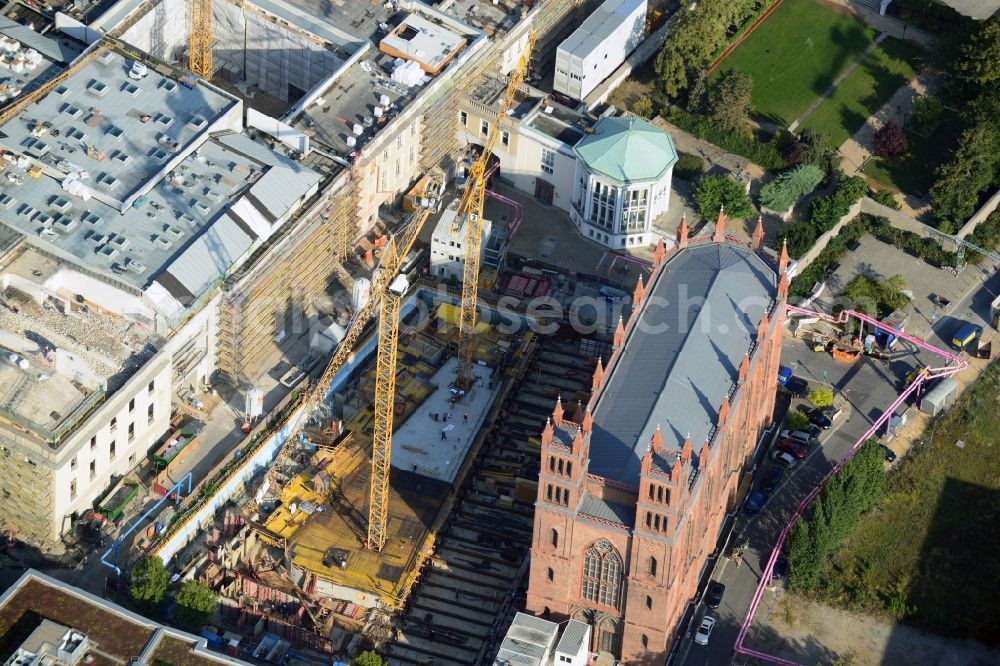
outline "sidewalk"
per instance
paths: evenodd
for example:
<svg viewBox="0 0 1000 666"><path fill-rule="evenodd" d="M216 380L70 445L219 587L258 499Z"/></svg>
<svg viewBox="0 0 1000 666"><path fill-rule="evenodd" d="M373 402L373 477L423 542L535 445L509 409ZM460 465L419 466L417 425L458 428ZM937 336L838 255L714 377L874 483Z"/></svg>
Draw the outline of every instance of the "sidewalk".
<svg viewBox="0 0 1000 666"><path fill-rule="evenodd" d="M807 107L805 111L789 125L788 130L793 133L798 126L812 115L817 109L824 102L834 93L835 89L867 59L881 43L886 38L887 34L883 32L842 72L837 76L829 87Z"/></svg>
<svg viewBox="0 0 1000 666"><path fill-rule="evenodd" d="M860 21L889 36L905 40L925 48L932 47L937 38L933 35L893 17L889 16L881 16L876 12L853 3L849 0L817 0L821 3L853 16Z"/></svg>
<svg viewBox="0 0 1000 666"><path fill-rule="evenodd" d="M911 114L913 98L919 95L934 94L943 84L943 76L939 73L925 68L906 85L900 88L881 108L876 111L854 135L840 146L838 151L842 157L842 167L847 174L854 175L859 173L866 160L872 157L871 151L875 132L891 120L903 127ZM901 212L917 219L927 210L928 206L912 196L904 196Z"/></svg>

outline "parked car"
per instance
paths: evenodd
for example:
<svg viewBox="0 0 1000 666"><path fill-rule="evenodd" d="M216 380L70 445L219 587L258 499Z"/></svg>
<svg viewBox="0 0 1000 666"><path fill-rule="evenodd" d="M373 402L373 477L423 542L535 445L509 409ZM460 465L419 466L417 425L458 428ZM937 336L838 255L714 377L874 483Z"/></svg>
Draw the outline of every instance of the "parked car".
<svg viewBox="0 0 1000 666"><path fill-rule="evenodd" d="M800 411L805 414L812 424L826 430L832 428L833 420L839 411L834 412L832 416L824 413L821 409L804 406L800 406Z"/></svg>
<svg viewBox="0 0 1000 666"><path fill-rule="evenodd" d="M761 483L761 487L763 491L769 493L776 489L783 477L784 469L781 467L776 466L771 468Z"/></svg>
<svg viewBox="0 0 1000 666"><path fill-rule="evenodd" d="M817 440L820 429L815 426L810 425L810 430L781 430L778 436L782 439L788 439L801 444L806 445L812 444ZM812 431L813 427L816 431L815 435Z"/></svg>
<svg viewBox="0 0 1000 666"><path fill-rule="evenodd" d="M962 351L967 348L981 336L983 331L982 327L966 322L961 325L954 334L951 343L956 350Z"/></svg>
<svg viewBox="0 0 1000 666"><path fill-rule="evenodd" d="M790 454L798 459L804 458L807 454L807 448L802 443L794 441L790 439L781 439L776 446L777 450Z"/></svg>
<svg viewBox="0 0 1000 666"><path fill-rule="evenodd" d="M713 580L709 585L705 595L705 602L708 607L712 609L717 609L721 603L726 588L724 584Z"/></svg>
<svg viewBox="0 0 1000 666"><path fill-rule="evenodd" d="M778 555L773 568L771 576L772 580L780 580L787 574L788 566L788 561L784 553Z"/></svg>
<svg viewBox="0 0 1000 666"><path fill-rule="evenodd" d="M749 515L755 515L761 510L766 502L768 497L764 492L758 491L752 491L749 495L744 505L744 511Z"/></svg>
<svg viewBox="0 0 1000 666"><path fill-rule="evenodd" d="M784 386L794 397L801 397L807 394L808 390L808 383L804 380L798 377L792 376L785 382Z"/></svg>
<svg viewBox="0 0 1000 666"><path fill-rule="evenodd" d="M695 634L694 641L696 643L703 646L707 645L715 625L715 619L710 616L705 616Z"/></svg>
<svg viewBox="0 0 1000 666"><path fill-rule="evenodd" d="M791 455L785 452L777 450L772 453L772 459L777 463L785 467L790 467L794 466L796 459Z"/></svg>
<svg viewBox="0 0 1000 666"><path fill-rule="evenodd" d="M897 458L897 454L887 446L883 444L879 445L883 452L886 462L893 463Z"/></svg>

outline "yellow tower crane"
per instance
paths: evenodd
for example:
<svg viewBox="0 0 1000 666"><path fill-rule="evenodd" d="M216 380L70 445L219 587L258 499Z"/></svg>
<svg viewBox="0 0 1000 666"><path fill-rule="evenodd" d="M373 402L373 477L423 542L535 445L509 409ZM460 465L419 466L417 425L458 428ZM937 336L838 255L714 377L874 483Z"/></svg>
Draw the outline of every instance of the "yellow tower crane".
<svg viewBox="0 0 1000 666"><path fill-rule="evenodd" d="M213 69L212 43L213 39L212 14L212 0L192 0L191 11L191 28L189 38L189 70L197 76L205 80L211 80Z"/></svg>
<svg viewBox="0 0 1000 666"><path fill-rule="evenodd" d="M400 303L409 286L406 276L399 274L392 280L382 298L379 315L374 408L374 428L367 545L370 550L380 552L385 545L387 524L390 465L394 410L396 366L398 339ZM384 250L382 261L383 269L398 270L401 257L397 251L395 241L390 239Z"/></svg>
<svg viewBox="0 0 1000 666"><path fill-rule="evenodd" d="M471 166L469 176L459 205L457 219L466 221L464 262L458 348L458 360L455 386L468 391L473 382L472 363L476 342L474 333L477 319L478 288L482 240L483 212L486 188L486 175L490 158L501 134L501 126L507 122L508 112L513 104L515 93L523 81L538 34L533 30L529 33L527 45L510 75L509 81L497 112L496 122L492 123L482 153Z"/></svg>

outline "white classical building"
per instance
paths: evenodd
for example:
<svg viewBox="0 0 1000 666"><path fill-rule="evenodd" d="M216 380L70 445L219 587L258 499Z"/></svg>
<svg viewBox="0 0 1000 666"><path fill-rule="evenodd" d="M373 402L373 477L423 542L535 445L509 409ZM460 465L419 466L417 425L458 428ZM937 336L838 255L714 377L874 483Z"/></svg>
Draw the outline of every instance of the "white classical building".
<svg viewBox="0 0 1000 666"><path fill-rule="evenodd" d="M615 249L646 245L653 242L651 231L653 220L668 209L673 165L677 162L677 153L669 134L641 119L625 117L601 118L593 127L593 132L584 135L572 148L577 157L570 216L583 235Z"/></svg>

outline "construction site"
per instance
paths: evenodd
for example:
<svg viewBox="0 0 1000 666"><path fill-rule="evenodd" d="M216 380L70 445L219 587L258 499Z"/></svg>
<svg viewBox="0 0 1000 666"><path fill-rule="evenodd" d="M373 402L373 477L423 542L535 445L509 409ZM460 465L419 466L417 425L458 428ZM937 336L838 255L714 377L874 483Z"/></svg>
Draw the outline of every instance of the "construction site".
<svg viewBox="0 0 1000 666"><path fill-rule="evenodd" d="M64 31L78 39L86 61L70 64L73 80L58 74L26 99L42 124L49 115L94 116L75 95L148 97L153 86L164 108L108 115L118 133L85 145L86 157L102 162L94 193L109 212L77 227L69 209L76 199L34 185L31 161L11 165L33 206L17 231L29 235L29 215L64 197L67 215L53 214L52 244L63 240L89 270L110 272L134 292L158 285L174 319L101 318L90 300L58 292L79 313L71 326L91 328L86 338L51 315L45 290L1 313L3 328L25 336L30 327L17 318L53 319L53 348L77 348L100 375L86 385L54 383L82 402L96 390L118 390L112 377L124 363L136 387L156 384L155 491L142 517L126 519L101 563L117 578L142 558L159 554L178 577L205 579L220 595L219 626L242 636L242 650L271 664L294 658L327 662L373 644L395 664L473 664L491 660L515 611L523 608L542 430L559 397L570 412L589 401L595 364L610 351L611 326L587 338L565 327L545 336L535 332L545 317L524 307L533 296L568 300L584 291L617 308L602 320L618 321L622 299L604 299L601 282L505 261L506 243L522 221L516 203L488 190L501 122L523 98L528 72L544 70L588 3L571 0L532 2L449 0L432 7L417 2L319 3L124 0L62 8L75 20ZM269 390L266 414L246 420L244 435L202 480L166 473L191 451L209 413L189 407L216 395L207 388L218 383ZM468 151L458 130L457 102L486 79L502 94L493 104L494 120L480 150ZM183 230L168 221L160 231L113 245L130 221L173 211L194 237L217 244L168 271ZM438 227L458 244L455 281L435 280L418 238ZM44 266L44 253L26 253L4 267L17 288L58 276L58 265ZM7 148L41 162L49 149L29 125ZM144 186L163 177L176 188L207 186L182 205ZM160 131L144 156L113 147L126 130L149 137L151 127ZM133 480L102 486L110 515L135 496ZM167 176L164 163L198 137L199 153ZM214 265L219 252L233 260L195 282L194 264ZM123 225L100 236L108 252L93 254L94 225ZM195 345L178 338L174 325L190 328ZM199 227L203 217L216 220L213 235ZM516 306L499 308L499 296L513 296ZM208 182L223 164L231 175ZM113 337L106 350L88 340ZM125 256L140 246L148 258ZM86 50L96 31L107 35ZM59 458L73 472L78 461Z"/></svg>

